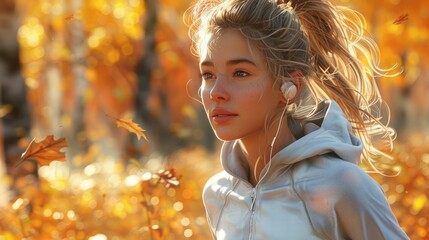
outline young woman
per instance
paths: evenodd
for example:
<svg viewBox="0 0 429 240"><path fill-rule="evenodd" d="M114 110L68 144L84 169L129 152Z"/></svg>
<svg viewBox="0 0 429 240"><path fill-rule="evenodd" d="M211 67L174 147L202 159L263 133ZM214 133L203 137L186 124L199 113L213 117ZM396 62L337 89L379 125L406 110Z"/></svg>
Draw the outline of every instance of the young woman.
<svg viewBox="0 0 429 240"><path fill-rule="evenodd" d="M394 131L381 123L374 106L382 102L373 76L387 74L377 67L378 55L377 48L373 41L363 35L363 20L359 14L348 9L335 7L325 0L300 0L280 2L265 0L200 0L189 13L191 18L190 35L193 41L194 50L199 59L202 81L200 92L203 105L216 136L224 142L221 153L221 160L224 171L212 177L207 183L203 192L203 198L211 230L216 239L292 239L296 240L327 239L379 240L408 239L393 214L381 188L357 164L361 158L373 167L372 157L383 154L373 146L373 138L386 137L391 144Z"/></svg>

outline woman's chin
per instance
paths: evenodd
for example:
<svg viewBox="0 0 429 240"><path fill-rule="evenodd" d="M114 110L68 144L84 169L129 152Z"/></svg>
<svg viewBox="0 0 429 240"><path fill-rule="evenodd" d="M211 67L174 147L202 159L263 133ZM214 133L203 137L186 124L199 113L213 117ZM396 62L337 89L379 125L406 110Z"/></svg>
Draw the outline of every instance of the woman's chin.
<svg viewBox="0 0 429 240"><path fill-rule="evenodd" d="M235 136L230 135L226 134L222 134L218 133L215 132L216 137L220 140L223 141L232 141L237 139L237 137Z"/></svg>

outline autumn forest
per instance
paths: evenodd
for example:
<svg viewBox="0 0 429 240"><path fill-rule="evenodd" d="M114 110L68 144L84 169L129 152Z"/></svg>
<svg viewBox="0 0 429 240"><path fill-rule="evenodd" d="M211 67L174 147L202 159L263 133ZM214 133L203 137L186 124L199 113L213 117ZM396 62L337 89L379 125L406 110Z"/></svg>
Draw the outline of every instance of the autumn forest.
<svg viewBox="0 0 429 240"><path fill-rule="evenodd" d="M0 240L27 239L90 239L94 240L115 239L211 239L201 198L201 192L206 180L221 169L218 156L221 144L213 134L198 98L200 75L196 58L191 53L188 32L183 16L194 1L156 0L0 0ZM401 226L411 239L429 239L429 12L429 3L425 0L360 0L331 0L335 4L348 6L360 12L367 21L367 31L379 45L381 53L380 66L387 68L393 66L402 73L393 77L377 79L381 94L390 108L390 125L398 131L394 148L385 150L393 156L393 160L379 162L391 175L369 174L381 185Z"/></svg>

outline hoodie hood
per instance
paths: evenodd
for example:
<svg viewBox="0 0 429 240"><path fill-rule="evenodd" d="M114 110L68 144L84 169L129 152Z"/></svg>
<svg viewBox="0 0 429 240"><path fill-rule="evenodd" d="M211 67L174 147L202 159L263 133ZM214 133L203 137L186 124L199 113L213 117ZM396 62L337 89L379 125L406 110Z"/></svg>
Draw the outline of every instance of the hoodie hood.
<svg viewBox="0 0 429 240"><path fill-rule="evenodd" d="M261 173L265 174L269 177L272 172L288 167L292 164L299 162L312 157L332 153L338 156L339 159L356 164L359 160L363 149L363 144L357 137L352 134L351 126L349 122L338 104L334 101L324 101L325 109L319 114L322 114L322 122L320 126L312 122L307 122L303 124L303 129L304 135L280 151L272 157L271 161L264 169ZM246 159L239 145L237 140L233 141L224 142L221 152L221 163L226 172L236 177L247 181L249 170L250 170Z"/></svg>

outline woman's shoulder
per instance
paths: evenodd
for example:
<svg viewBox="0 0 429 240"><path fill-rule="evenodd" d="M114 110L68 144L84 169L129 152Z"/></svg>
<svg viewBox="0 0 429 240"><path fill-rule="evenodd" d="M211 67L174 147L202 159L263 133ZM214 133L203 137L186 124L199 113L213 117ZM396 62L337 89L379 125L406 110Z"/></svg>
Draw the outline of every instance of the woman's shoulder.
<svg viewBox="0 0 429 240"><path fill-rule="evenodd" d="M212 213L217 212L216 209L219 209L224 202L225 198L228 194L233 188L233 184L234 180L233 177L224 171L222 171L209 178L204 187L202 193L202 200L207 212L211 212ZM212 217L214 216L209 216Z"/></svg>
<svg viewBox="0 0 429 240"><path fill-rule="evenodd" d="M203 195L205 195L211 193L222 191L232 188L233 182L233 177L230 175L225 171L222 171L218 173L209 178L206 183L203 190Z"/></svg>
<svg viewBox="0 0 429 240"><path fill-rule="evenodd" d="M323 157L319 156L313 158L306 162L302 162L293 169L293 176L296 180L294 186L296 192L304 203L309 217L316 230L326 235L331 239L337 239L333 236L348 236L352 239L407 239L405 235L400 229L382 189L377 182L357 165L331 156ZM368 237L363 237L363 234L368 234Z"/></svg>
<svg viewBox="0 0 429 240"><path fill-rule="evenodd" d="M293 168L293 177L297 186L304 186L305 190L304 191L311 193L317 191L323 191L328 192L340 198L345 196L348 198L360 198L364 195L384 195L381 188L377 182L355 163L348 162L337 157L333 154L328 154L326 155L314 157L298 164Z"/></svg>

